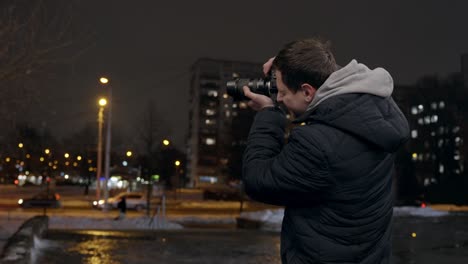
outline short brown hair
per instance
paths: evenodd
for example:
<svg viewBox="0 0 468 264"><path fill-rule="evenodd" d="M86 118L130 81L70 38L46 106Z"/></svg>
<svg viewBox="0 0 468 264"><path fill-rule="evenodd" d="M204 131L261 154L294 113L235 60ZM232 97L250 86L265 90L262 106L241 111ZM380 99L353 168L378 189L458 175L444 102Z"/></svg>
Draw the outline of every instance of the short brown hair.
<svg viewBox="0 0 468 264"><path fill-rule="evenodd" d="M329 41L323 41L317 38L311 38L291 42L285 45L279 52L273 62L273 67L281 72L283 82L284 82L289 89L296 93L303 83L307 83L318 89L332 73L338 69L334 56L331 51Z"/></svg>

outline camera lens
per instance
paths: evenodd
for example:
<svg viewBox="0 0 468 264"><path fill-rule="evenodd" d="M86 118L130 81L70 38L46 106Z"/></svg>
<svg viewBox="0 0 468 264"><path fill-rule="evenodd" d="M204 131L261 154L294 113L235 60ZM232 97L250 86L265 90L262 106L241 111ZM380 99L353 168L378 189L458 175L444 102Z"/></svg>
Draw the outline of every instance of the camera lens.
<svg viewBox="0 0 468 264"><path fill-rule="evenodd" d="M227 82L226 86L228 95L230 95L235 100L249 100L244 94L243 90L243 86L248 86L252 92L268 96L277 93L276 85L276 81L268 78L266 79L238 79Z"/></svg>

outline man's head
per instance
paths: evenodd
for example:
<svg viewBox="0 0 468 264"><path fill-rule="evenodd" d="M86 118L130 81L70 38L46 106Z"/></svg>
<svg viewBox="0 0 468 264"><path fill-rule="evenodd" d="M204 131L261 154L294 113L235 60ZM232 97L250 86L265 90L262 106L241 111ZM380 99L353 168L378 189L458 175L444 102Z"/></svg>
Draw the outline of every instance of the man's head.
<svg viewBox="0 0 468 264"><path fill-rule="evenodd" d="M323 42L318 39L305 39L292 42L288 44L281 50L275 58L272 65L276 75L278 91L277 101L284 104L287 108L297 114L304 113L313 98L317 89L321 86L330 75L338 69L338 68L328 42Z"/></svg>

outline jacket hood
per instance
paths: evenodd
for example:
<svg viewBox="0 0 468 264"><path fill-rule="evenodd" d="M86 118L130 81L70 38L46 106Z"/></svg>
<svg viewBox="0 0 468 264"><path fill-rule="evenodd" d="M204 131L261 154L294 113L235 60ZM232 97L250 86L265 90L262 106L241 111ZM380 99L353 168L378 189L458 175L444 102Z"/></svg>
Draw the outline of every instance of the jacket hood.
<svg viewBox="0 0 468 264"><path fill-rule="evenodd" d="M337 71L331 74L321 87L317 91L313 99L308 108L310 110L316 107L321 103L331 97L342 94L351 93L364 93L371 94L382 97L387 97L391 96L393 89L393 80L389 73L384 68L378 68L371 70L363 64L359 63L355 60L352 60L349 64Z"/></svg>
<svg viewBox="0 0 468 264"><path fill-rule="evenodd" d="M350 64L332 74L318 90L306 113L297 119L296 122L313 121L326 124L353 135L378 147L388 152L394 152L409 138L409 127L406 119L394 101L391 97L393 89L393 81L389 73L381 68L370 70L364 65L353 60Z"/></svg>

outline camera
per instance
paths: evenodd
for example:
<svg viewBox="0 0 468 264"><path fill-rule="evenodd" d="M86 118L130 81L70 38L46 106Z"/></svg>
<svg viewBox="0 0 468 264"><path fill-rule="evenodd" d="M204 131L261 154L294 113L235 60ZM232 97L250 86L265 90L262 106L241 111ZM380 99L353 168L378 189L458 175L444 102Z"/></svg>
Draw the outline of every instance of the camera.
<svg viewBox="0 0 468 264"><path fill-rule="evenodd" d="M260 79L246 79L240 78L233 80L227 82L226 86L227 90L227 94L231 96L235 100L249 100L249 98L245 96L243 90L243 86L248 86L253 93L261 94L266 96L270 96L277 93L276 79L274 74L269 73L266 78Z"/></svg>

